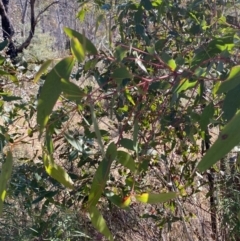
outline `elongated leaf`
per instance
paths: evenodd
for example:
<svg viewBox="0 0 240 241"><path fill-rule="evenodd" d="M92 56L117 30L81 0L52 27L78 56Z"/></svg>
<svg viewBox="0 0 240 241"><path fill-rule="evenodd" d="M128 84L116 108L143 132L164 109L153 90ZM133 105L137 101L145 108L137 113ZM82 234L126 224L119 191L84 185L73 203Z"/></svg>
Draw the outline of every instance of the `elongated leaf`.
<svg viewBox="0 0 240 241"><path fill-rule="evenodd" d="M44 153L43 158L45 169L49 176L50 176L54 179L58 181L58 182L62 184L66 187L71 189L75 188L73 186L73 182L70 177L64 169L60 166L55 163L53 159L52 155L47 155L49 154Z"/></svg>
<svg viewBox="0 0 240 241"><path fill-rule="evenodd" d="M45 72L52 62L52 60L48 60L46 61L42 64L40 68L36 74L34 78L34 83L37 83L44 72Z"/></svg>
<svg viewBox="0 0 240 241"><path fill-rule="evenodd" d="M133 140L126 138L124 138L120 140L120 142L121 146L129 150L130 150L134 151L133 144Z"/></svg>
<svg viewBox="0 0 240 241"><path fill-rule="evenodd" d="M80 100L85 96L87 95L75 84L71 82L64 79L61 79L62 90L64 95L67 99L75 101Z"/></svg>
<svg viewBox="0 0 240 241"><path fill-rule="evenodd" d="M176 193L172 192L170 192L168 193L153 194L149 193L144 193L140 195L137 195L135 196L138 201L145 203L154 204L159 203L166 202L176 197Z"/></svg>
<svg viewBox="0 0 240 241"><path fill-rule="evenodd" d="M125 88L125 93L124 91L125 95L130 103L135 106L135 103L132 97L132 96L127 88Z"/></svg>
<svg viewBox="0 0 240 241"><path fill-rule="evenodd" d="M0 216L2 215L3 205L6 196L7 190L7 184L10 178L12 171L13 160L12 153L13 152L9 151L8 150L6 160L2 165L2 167L0 177Z"/></svg>
<svg viewBox="0 0 240 241"><path fill-rule="evenodd" d="M228 92L227 93L223 103L223 109L224 113L223 114L223 118L228 121L234 116L238 109L240 109L240 94L239 96L240 90L240 83L239 85L232 89Z"/></svg>
<svg viewBox="0 0 240 241"><path fill-rule="evenodd" d="M207 127L207 126L210 122L210 119L213 117L214 113L214 106L212 102L210 104L205 107L201 116L200 123L199 121L200 125L201 128L203 132L204 131L205 131Z"/></svg>
<svg viewBox="0 0 240 241"><path fill-rule="evenodd" d="M231 51L230 50L234 47L233 38L234 40L233 35L229 35L231 36L222 36L218 38L213 39L207 46L204 46L196 50L196 53L193 59L191 64L194 69L197 66L202 65L200 64L211 57L212 58L225 50Z"/></svg>
<svg viewBox="0 0 240 241"><path fill-rule="evenodd" d="M107 226L107 225L103 217L99 211L96 207L92 207L88 210L90 215L91 221L93 225L96 229L97 230L107 238L108 240L113 241L113 237Z"/></svg>
<svg viewBox="0 0 240 241"><path fill-rule="evenodd" d="M166 53L162 53L161 57L164 62L169 66L172 71L173 71L175 70L177 66L175 60L170 57L172 56L170 56Z"/></svg>
<svg viewBox="0 0 240 241"><path fill-rule="evenodd" d="M198 81L191 81L188 79L184 79L180 81L180 83L176 86L175 91L175 92L179 93L186 90L190 89L196 86L197 82Z"/></svg>
<svg viewBox="0 0 240 241"><path fill-rule="evenodd" d="M117 156L116 160L120 163L125 167L129 169L133 172L135 171L135 164L134 160L129 153L125 152L120 150L120 151L117 152Z"/></svg>
<svg viewBox="0 0 240 241"><path fill-rule="evenodd" d="M240 134L239 136L240 130L240 124L239 126L240 120L240 111L238 111L236 115L233 118L224 128L215 142L207 152L203 158L198 165L198 169L201 171L205 171L206 170L213 165L232 150L234 147L240 143Z"/></svg>
<svg viewBox="0 0 240 241"><path fill-rule="evenodd" d="M130 72L128 71L126 67L121 67L117 69L113 72L113 73L111 77L116 80L118 81L121 80L128 78L132 78L132 76Z"/></svg>
<svg viewBox="0 0 240 241"><path fill-rule="evenodd" d="M105 157L105 153L104 148L102 141L102 139L98 124L95 114L93 105L91 103L90 107L92 119L93 124L95 133L97 138L98 143L103 157Z"/></svg>
<svg viewBox="0 0 240 241"><path fill-rule="evenodd" d="M0 93L0 96L3 98L1 99L7 102L18 100L21 100L22 98L17 96L13 96L9 94L11 93L6 93L2 92L4 93Z"/></svg>
<svg viewBox="0 0 240 241"><path fill-rule="evenodd" d="M110 168L112 163L113 162L106 159L103 159L98 168L94 176L93 181L90 192L89 196L88 205L90 207L92 207L96 205L103 192L107 181L109 176Z"/></svg>
<svg viewBox="0 0 240 241"><path fill-rule="evenodd" d="M69 143L70 144L78 151L81 152L83 152L83 140L74 138L74 137L69 135L65 133L64 135L66 139Z"/></svg>
<svg viewBox="0 0 240 241"><path fill-rule="evenodd" d="M37 122L40 126L40 130L41 132L47 123L50 115L54 106L62 91L62 87L61 80L62 79L68 80L74 63L74 58L72 57L67 57L59 62L48 74L41 91L39 98L37 110Z"/></svg>
<svg viewBox="0 0 240 241"><path fill-rule="evenodd" d="M78 62L83 62L85 58L85 53L84 48L77 38L73 37L71 40L71 48L73 55L77 58Z"/></svg>
<svg viewBox="0 0 240 241"><path fill-rule="evenodd" d="M117 148L115 143L113 142L111 143L110 143L107 149L106 153L106 157L109 161L113 161L115 158L117 154Z"/></svg>
<svg viewBox="0 0 240 241"><path fill-rule="evenodd" d="M139 130L138 121L137 118L134 122L133 138L133 148L136 153L138 153L138 136Z"/></svg>
<svg viewBox="0 0 240 241"><path fill-rule="evenodd" d="M83 35L72 29L65 27L64 30L67 35L71 38L75 37L75 38L79 39L78 40L81 44L84 50L85 51L89 53L90 54L96 55L98 52L96 48L89 39L88 39Z"/></svg>
<svg viewBox="0 0 240 241"><path fill-rule="evenodd" d="M12 75L9 73L2 70L0 70L0 76L3 75L1 76L5 76L9 77L14 84L18 84L19 83L16 75Z"/></svg>
<svg viewBox="0 0 240 241"><path fill-rule="evenodd" d="M234 88L240 84L240 65L236 66L234 66L231 70L227 78L224 82L222 82L218 89L217 94L225 93Z"/></svg>
<svg viewBox="0 0 240 241"><path fill-rule="evenodd" d="M146 10L151 10L152 8L152 4L150 0L141 0L141 4L143 5Z"/></svg>
<svg viewBox="0 0 240 241"><path fill-rule="evenodd" d="M8 40L4 40L4 41L0 43L0 51L2 51L6 46L7 48L8 42Z"/></svg>

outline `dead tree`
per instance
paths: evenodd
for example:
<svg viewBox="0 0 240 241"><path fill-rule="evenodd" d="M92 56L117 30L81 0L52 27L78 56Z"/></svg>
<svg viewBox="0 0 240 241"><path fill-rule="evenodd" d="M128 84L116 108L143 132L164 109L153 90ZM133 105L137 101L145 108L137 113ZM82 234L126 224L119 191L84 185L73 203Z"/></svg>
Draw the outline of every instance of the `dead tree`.
<svg viewBox="0 0 240 241"><path fill-rule="evenodd" d="M40 19L42 14L48 10L52 5L59 3L59 1L55 1L51 3L45 8L41 11L35 17L35 4L36 0L31 0L29 1L30 7L30 29L28 37L25 40L20 46L15 46L14 41L13 43L14 32L15 34L14 29L9 17L8 13L9 9L9 0L0 0L0 14L2 22L2 31L4 40L8 40L8 47L7 54L12 60L20 53L29 46L33 37L35 32L35 28Z"/></svg>

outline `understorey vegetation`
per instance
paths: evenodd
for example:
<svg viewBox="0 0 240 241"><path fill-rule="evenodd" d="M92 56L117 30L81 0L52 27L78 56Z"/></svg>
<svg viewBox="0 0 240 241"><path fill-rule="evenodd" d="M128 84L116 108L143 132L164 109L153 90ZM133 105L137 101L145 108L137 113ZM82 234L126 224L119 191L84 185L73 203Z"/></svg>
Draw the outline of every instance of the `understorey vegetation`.
<svg viewBox="0 0 240 241"><path fill-rule="evenodd" d="M19 4L1 0L0 5L3 38L0 44L0 147L1 151L0 196L0 226L1 240L144 240L190 240L217 240L221 241L240 240L240 177L239 173L240 113L240 73L239 56L240 38L239 5L237 1L188 0L90 1L57 1L19 0ZM21 8L21 15L14 10Z"/></svg>

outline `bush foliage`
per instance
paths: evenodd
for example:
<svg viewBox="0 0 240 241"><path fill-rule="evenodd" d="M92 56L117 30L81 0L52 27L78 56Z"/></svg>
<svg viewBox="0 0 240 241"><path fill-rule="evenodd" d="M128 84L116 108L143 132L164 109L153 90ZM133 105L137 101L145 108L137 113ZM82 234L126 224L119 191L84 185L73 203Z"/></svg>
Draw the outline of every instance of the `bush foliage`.
<svg viewBox="0 0 240 241"><path fill-rule="evenodd" d="M208 240L238 240L239 232L239 173L239 161L235 152L229 160L229 154L240 141L239 128L240 114L239 81L240 71L238 55L240 26L236 14L237 4L226 1L180 1L143 0L118 3L97 1L80 3L79 17L83 22L86 13L93 5L98 7L95 28L96 36L106 35L99 46L95 46L84 34L67 27L63 29L69 39L71 54L60 60L49 59L35 69L33 84L43 83L36 98L33 94L23 101L22 96L13 94L12 89L21 86L21 79L29 71L27 62L12 64L2 53L0 74L2 75L0 110L3 121L0 127L1 146L3 153L2 169L0 179L0 209L5 219L4 225L22 240L34 240L34 237L51 240L84 240L88 238L103 240L103 236L109 240L118 240L116 228L112 227L106 213L111 212L115 209L130 213L137 208L137 215L157 227L158 240L166 240L166 232L179 240L205 240L205 234ZM32 157L16 158L15 147L37 139L43 155L36 154ZM14 227L14 210L24 213L21 223ZM19 119L23 120L23 126L27 127L25 134L15 126ZM92 225L83 226L89 217ZM173 227L178 227L179 233L173 233ZM141 207L145 207L148 211L142 212ZM0 47L4 51L4 42ZM10 180L12 165L13 172ZM153 240L149 237L142 239ZM98 231L91 231L93 227ZM6 189L8 193L5 200Z"/></svg>

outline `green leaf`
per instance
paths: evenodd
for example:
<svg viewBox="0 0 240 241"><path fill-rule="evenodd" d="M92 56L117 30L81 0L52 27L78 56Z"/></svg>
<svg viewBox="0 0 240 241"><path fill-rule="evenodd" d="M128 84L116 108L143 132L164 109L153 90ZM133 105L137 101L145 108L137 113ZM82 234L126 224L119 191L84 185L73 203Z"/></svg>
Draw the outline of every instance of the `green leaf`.
<svg viewBox="0 0 240 241"><path fill-rule="evenodd" d="M53 159L52 155L47 155L49 154L44 153L43 157L43 161L44 163L45 169L49 176L50 176L54 179L58 181L58 182L62 184L66 187L71 189L75 188L73 186L73 182L70 177L64 169L60 166L55 163Z"/></svg>
<svg viewBox="0 0 240 241"><path fill-rule="evenodd" d="M105 221L103 217L96 207L92 207L88 210L90 215L91 221L93 225L96 229L97 230L105 236L108 240L112 241L114 240L112 235L107 226Z"/></svg>
<svg viewBox="0 0 240 241"><path fill-rule="evenodd" d="M82 23L84 21L86 13L86 8L83 8L78 12L77 17Z"/></svg>
<svg viewBox="0 0 240 241"><path fill-rule="evenodd" d="M85 58L85 53L84 49L82 45L77 38L73 37L71 39L71 50L74 56L77 58L78 62L83 62Z"/></svg>
<svg viewBox="0 0 240 241"><path fill-rule="evenodd" d="M72 100L75 101L80 100L78 101L83 100L81 99L87 95L75 84L71 82L64 79L61 79L62 90L64 95L68 100Z"/></svg>
<svg viewBox="0 0 240 241"><path fill-rule="evenodd" d="M111 142L108 147L106 153L106 159L110 160L108 161L113 161L115 158L117 154L117 147L115 143L113 142Z"/></svg>
<svg viewBox="0 0 240 241"><path fill-rule="evenodd" d="M210 122L210 119L213 117L214 113L215 109L214 111L214 106L212 102L210 104L205 107L201 116L200 123L199 121L202 132L203 131L205 131L207 127Z"/></svg>
<svg viewBox="0 0 240 241"><path fill-rule="evenodd" d="M160 39L155 43L155 47L156 51L163 51L161 50L165 47L168 40L166 39Z"/></svg>
<svg viewBox="0 0 240 241"><path fill-rule="evenodd" d="M135 164L134 160L129 153L128 153L124 151L119 150L118 152L117 150L117 156L116 160L120 163L125 167L129 169L130 171L134 172L135 170Z"/></svg>
<svg viewBox="0 0 240 241"><path fill-rule="evenodd" d="M21 100L23 98L16 96L12 96L8 94L10 93L0 93L0 96L2 96L2 99L7 102L18 100Z"/></svg>
<svg viewBox="0 0 240 241"><path fill-rule="evenodd" d="M97 139L103 158L105 155L104 147L102 142L102 138L99 128L98 124L94 110L94 108L92 104L90 104L90 108L92 120L94 128L94 129Z"/></svg>
<svg viewBox="0 0 240 241"><path fill-rule="evenodd" d="M74 37L78 39L78 40L82 45L84 50L90 54L95 55L99 52L97 50L96 48L89 39L88 39L82 34L81 34L74 30L66 27L65 26L64 30L67 35L71 38L73 38Z"/></svg>
<svg viewBox="0 0 240 241"><path fill-rule="evenodd" d="M37 111L37 122L40 126L40 130L41 132L46 125L53 108L59 97L62 91L62 86L61 79L65 79L65 80L69 79L73 65L74 65L74 58L72 57L67 57L60 61L48 74L41 91L38 102Z"/></svg>
<svg viewBox="0 0 240 241"><path fill-rule="evenodd" d="M117 68L113 73L111 77L116 80L119 81L117 80L121 80L127 78L132 78L132 76L130 72L128 71L126 67L119 67L121 68Z"/></svg>
<svg viewBox="0 0 240 241"><path fill-rule="evenodd" d="M3 75L1 76L6 76L10 78L11 79L13 83L18 84L19 83L17 77L14 75L9 74L9 73L2 70L0 70L0 76Z"/></svg>
<svg viewBox="0 0 240 241"><path fill-rule="evenodd" d="M117 46L115 49L114 56L119 62L123 60L127 55L128 51L128 49L124 48L121 46Z"/></svg>
<svg viewBox="0 0 240 241"><path fill-rule="evenodd" d="M131 93L130 95L129 89L125 88L125 92L124 92L126 97L130 103L134 106L135 106L135 103L133 99Z"/></svg>
<svg viewBox="0 0 240 241"><path fill-rule="evenodd" d="M137 118L134 122L133 131L133 148L136 153L138 153L138 138L139 128L138 121Z"/></svg>
<svg viewBox="0 0 240 241"><path fill-rule="evenodd" d="M240 94L239 96L240 90L240 85L237 86L229 91L226 96L223 103L223 118L228 121L233 117L236 112L240 107Z"/></svg>
<svg viewBox="0 0 240 241"><path fill-rule="evenodd" d="M0 43L0 51L4 50L7 46L8 44L8 40L4 40L4 41Z"/></svg>
<svg viewBox="0 0 240 241"><path fill-rule="evenodd" d="M174 91L178 93L180 93L181 92L192 88L195 87L198 82L196 81L192 81L188 79L182 79L178 85L176 87Z"/></svg>
<svg viewBox="0 0 240 241"><path fill-rule="evenodd" d="M7 190L7 184L11 176L12 171L13 161L12 153L13 152L9 151L7 153L6 161L2 164L0 178L0 217L2 214L4 201L6 196Z"/></svg>
<svg viewBox="0 0 240 241"><path fill-rule="evenodd" d="M43 73L45 73L45 72L49 66L52 62L52 60L48 60L46 61L42 64L40 68L36 74L34 78L34 81L32 82L36 83L38 82Z"/></svg>
<svg viewBox="0 0 240 241"><path fill-rule="evenodd" d="M79 140L80 139L74 138L75 137L69 135L65 133L64 135L69 144L71 144L77 151L82 152L83 152L83 145L82 147L83 141Z"/></svg>
<svg viewBox="0 0 240 241"><path fill-rule="evenodd" d="M122 198L118 195L115 195L113 192L106 190L105 194L108 200L109 200L115 205L119 207L121 207L122 202Z"/></svg>
<svg viewBox="0 0 240 241"><path fill-rule="evenodd" d="M141 202L145 203L154 204L165 202L166 202L176 197L177 196L176 193L172 192L170 192L168 193L153 194L149 193L144 193L140 195L137 195L135 196L138 201Z"/></svg>
<svg viewBox="0 0 240 241"><path fill-rule="evenodd" d="M48 131L46 134L45 142L46 144L45 145L47 150L49 154L53 154L54 150L54 146L53 142L52 137Z"/></svg>
<svg viewBox="0 0 240 241"><path fill-rule="evenodd" d="M143 5L146 10L151 10L152 8L152 4L150 0L141 0L141 5Z"/></svg>
<svg viewBox="0 0 240 241"><path fill-rule="evenodd" d="M175 70L177 66L175 60L172 59L171 56L170 56L166 53L162 53L161 56L161 58L164 62L165 63L169 66L172 71L173 71Z"/></svg>
<svg viewBox="0 0 240 241"><path fill-rule="evenodd" d="M240 143L240 134L239 136L240 128L240 124L239 126L240 120L240 111L238 111L236 115L233 118L223 129L218 138L208 151L198 165L198 169L201 171L205 171L206 170L213 165L232 150L234 147Z"/></svg>
<svg viewBox="0 0 240 241"><path fill-rule="evenodd" d="M229 35L231 36L222 36L218 38L213 39L207 46L204 46L200 48L195 51L195 55L192 61L191 65L194 69L197 65L198 66L205 61L209 59L209 61L213 58L218 54L223 52L224 51L231 51L234 46L233 41L233 35Z"/></svg>
<svg viewBox="0 0 240 241"><path fill-rule="evenodd" d="M105 188L105 186L109 176L111 164L113 162L106 159L103 159L98 168L94 176L93 181L89 195L88 206L91 207L95 206L97 203L103 192Z"/></svg>
<svg viewBox="0 0 240 241"><path fill-rule="evenodd" d="M134 151L133 144L133 140L126 138L124 138L120 140L120 145L125 148L129 150L130 150Z"/></svg>
<svg viewBox="0 0 240 241"><path fill-rule="evenodd" d="M218 94L225 93L229 91L234 88L240 84L240 65L236 66L234 66L231 70L226 80L220 84L219 88L216 93Z"/></svg>

